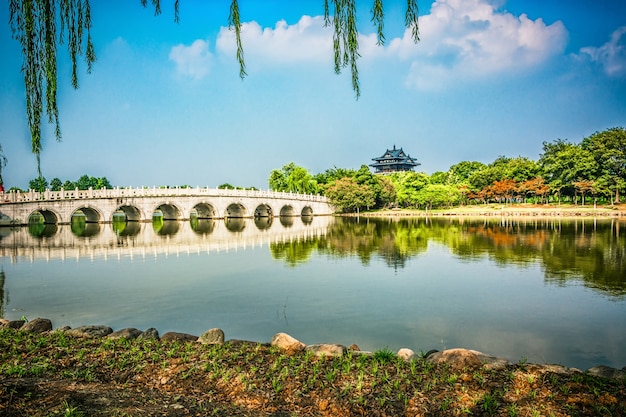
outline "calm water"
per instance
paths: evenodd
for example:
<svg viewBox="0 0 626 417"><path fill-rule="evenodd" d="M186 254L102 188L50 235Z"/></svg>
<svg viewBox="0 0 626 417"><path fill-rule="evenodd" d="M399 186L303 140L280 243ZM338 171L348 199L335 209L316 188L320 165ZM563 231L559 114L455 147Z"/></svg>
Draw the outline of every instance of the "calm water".
<svg viewBox="0 0 626 417"><path fill-rule="evenodd" d="M40 230L0 228L0 314L9 319L48 317L56 328L63 325L106 324L115 329L130 327L186 332L198 335L212 327L224 328L227 338L269 341L276 332L286 332L306 343L330 342L359 345L363 350L411 348L416 351L457 347L472 348L516 361L525 358L533 362L559 363L584 369L599 363L621 368L626 362L626 220L592 219L409 218L395 221L376 219L337 219L320 217L311 219L253 220L136 224L114 228L110 224L65 226Z"/></svg>

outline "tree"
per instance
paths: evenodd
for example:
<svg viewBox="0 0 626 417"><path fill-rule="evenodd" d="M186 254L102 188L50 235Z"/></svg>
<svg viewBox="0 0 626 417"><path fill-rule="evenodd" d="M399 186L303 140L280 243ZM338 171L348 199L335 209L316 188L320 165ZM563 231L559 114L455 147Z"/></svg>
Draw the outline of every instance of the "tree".
<svg viewBox="0 0 626 417"><path fill-rule="evenodd" d="M453 185L435 184L428 184L417 193L417 200L419 204L425 206L430 210L434 207L451 206L458 203L461 199L461 193L457 187Z"/></svg>
<svg viewBox="0 0 626 417"><path fill-rule="evenodd" d="M573 144L561 139L558 139L551 143L543 142L543 148L544 152L540 156L539 165L551 189L557 193L560 201L562 190L567 189L574 190L573 182L583 180L593 180L596 176L598 166L590 151L577 144Z"/></svg>
<svg viewBox="0 0 626 417"><path fill-rule="evenodd" d="M51 180L49 185L52 192L53 191L60 191L63 186L63 184L60 179L55 177Z"/></svg>
<svg viewBox="0 0 626 417"><path fill-rule="evenodd" d="M614 202L619 204L620 198L620 189L626 187L626 129L619 127L614 127L601 132L596 132L587 138L584 138L581 144L582 148L590 152L598 165L598 177L605 177L607 181L614 190L615 196Z"/></svg>
<svg viewBox="0 0 626 417"><path fill-rule="evenodd" d="M48 186L48 182L47 181L43 176L40 176L30 181L29 182L29 188L34 191L41 192L45 191Z"/></svg>
<svg viewBox="0 0 626 417"><path fill-rule="evenodd" d="M417 193L429 183L429 178L427 174L420 172L406 171L408 172L395 173L390 176L390 178L396 188L397 200L400 205L404 207L416 206L418 203Z"/></svg>
<svg viewBox="0 0 626 417"><path fill-rule="evenodd" d="M74 1L38 0L9 0L10 17L9 22L13 36L22 46L23 63L22 68L26 93L26 111L31 138L32 152L36 155L38 173L41 177L40 161L41 145L41 120L44 104L49 123L54 123L56 139L61 140L61 134L57 101L57 42L67 44L72 64L71 80L74 89L78 88L78 58L84 56L89 74L97 58L91 36L92 19L89 0ZM336 73L341 73L342 69L349 66L352 77L352 86L358 100L360 88L357 61L359 57L358 32L356 22L356 0L324 0L324 25L333 27L334 68ZM246 76L245 63L241 35L242 26L238 0L231 0L228 25L235 32L236 44L236 57L239 64L239 74L242 79ZM414 42L419 41L417 0L408 0L405 16L405 26L411 31ZM384 12L382 0L375 0L370 14L377 31L377 44L384 45L385 39L383 30ZM161 14L161 0L151 0L155 15ZM174 0L174 20L178 23L180 0ZM148 4L148 0L139 0L145 8Z"/></svg>
<svg viewBox="0 0 626 417"><path fill-rule="evenodd" d="M283 166L281 170L272 170L268 181L270 189L274 191L304 193L308 194L317 192L318 190L317 183L309 172L304 168L298 166L291 162Z"/></svg>
<svg viewBox="0 0 626 417"><path fill-rule="evenodd" d="M326 189L326 195L334 206L343 212L357 211L363 208L372 207L375 203L375 193L366 185L357 183L355 178L347 177L337 180Z"/></svg>

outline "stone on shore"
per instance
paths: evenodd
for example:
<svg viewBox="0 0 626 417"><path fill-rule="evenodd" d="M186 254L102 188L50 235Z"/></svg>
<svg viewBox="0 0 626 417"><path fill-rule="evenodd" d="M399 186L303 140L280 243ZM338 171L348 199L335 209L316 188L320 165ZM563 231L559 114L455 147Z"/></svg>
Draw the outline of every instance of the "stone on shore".
<svg viewBox="0 0 626 417"><path fill-rule="evenodd" d="M622 369L622 370L603 365L599 365L588 369L586 372L594 376L597 376L609 379L616 379L614 380L624 379L626 376L626 370Z"/></svg>
<svg viewBox="0 0 626 417"><path fill-rule="evenodd" d="M111 339L120 339L122 338L131 340L134 339L138 338L143 332L135 328L125 328L114 332L108 335L107 337Z"/></svg>
<svg viewBox="0 0 626 417"><path fill-rule="evenodd" d="M223 330L218 328L214 328L208 330L201 335L198 339L199 343L207 345L220 344L224 344L225 336Z"/></svg>
<svg viewBox="0 0 626 417"><path fill-rule="evenodd" d="M415 353L413 350L406 348L402 348L397 352L397 356L407 362L415 358Z"/></svg>
<svg viewBox="0 0 626 417"><path fill-rule="evenodd" d="M1 319L0 322L0 328L6 328L17 329L21 328L24 324L26 320L9 320Z"/></svg>
<svg viewBox="0 0 626 417"><path fill-rule="evenodd" d="M306 345L293 337L285 333L277 333L272 339L270 344L279 348L284 352L289 355L293 355L297 353L302 352L306 347Z"/></svg>
<svg viewBox="0 0 626 417"><path fill-rule="evenodd" d="M314 344L306 346L306 351L311 352L317 356L338 357L343 356L347 349L345 346L338 344Z"/></svg>
<svg viewBox="0 0 626 417"><path fill-rule="evenodd" d="M89 338L97 338L107 336L113 332L112 328L104 325L87 325L67 330L65 333L71 336Z"/></svg>
<svg viewBox="0 0 626 417"><path fill-rule="evenodd" d="M484 366L486 369L499 370L504 368L510 364L507 360L488 355L478 351L459 348L454 349L449 349L442 352L435 352L427 356L426 360L435 363L448 363L453 369L474 368L480 368Z"/></svg>
<svg viewBox="0 0 626 417"><path fill-rule="evenodd" d="M173 332L167 332L161 336L161 341L167 341L165 342L176 341L187 342L192 341L196 341L198 340L198 336L193 335L185 333Z"/></svg>
<svg viewBox="0 0 626 417"><path fill-rule="evenodd" d="M52 330L52 325L51 320L43 318L36 318L24 324L20 329L22 331L26 331L30 332L39 333L47 332Z"/></svg>
<svg viewBox="0 0 626 417"><path fill-rule="evenodd" d="M138 336L138 339L156 340L160 340L160 338L158 330L154 328L148 328Z"/></svg>

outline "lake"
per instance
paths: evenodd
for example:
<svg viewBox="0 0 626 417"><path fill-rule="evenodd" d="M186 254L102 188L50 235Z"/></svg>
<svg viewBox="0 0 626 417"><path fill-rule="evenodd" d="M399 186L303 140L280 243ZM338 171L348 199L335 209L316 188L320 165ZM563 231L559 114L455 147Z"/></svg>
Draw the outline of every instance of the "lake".
<svg viewBox="0 0 626 417"><path fill-rule="evenodd" d="M325 342L357 345L364 350L411 348L416 352L457 347L471 348L511 360L561 364L582 369L601 364L622 368L626 361L626 219L482 217L481 218L447 217L418 217L394 219L313 217L305 218L205 220L201 221L106 224L77 223L67 226L0 228L0 315L9 319L45 317L51 319L54 327L105 324L116 330L126 327L157 328L159 332L176 331L198 335L215 326L224 329L227 338L268 342L275 333L285 332L308 344Z"/></svg>

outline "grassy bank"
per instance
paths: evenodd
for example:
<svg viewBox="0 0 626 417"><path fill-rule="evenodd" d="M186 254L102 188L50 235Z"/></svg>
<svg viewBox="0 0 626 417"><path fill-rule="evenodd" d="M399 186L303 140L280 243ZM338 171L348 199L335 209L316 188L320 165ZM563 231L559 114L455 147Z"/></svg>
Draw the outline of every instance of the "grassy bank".
<svg viewBox="0 0 626 417"><path fill-rule="evenodd" d="M465 367L458 369L445 364L434 364L422 358L405 362L386 349L367 355L351 352L340 357L320 358L307 351L289 356L277 348L257 343L232 341L221 345L203 345L193 342L162 342L154 340L98 339L75 338L61 332L39 334L5 329L0 331L0 416L149 416L158 415L181 416L197 415L234 416L453 416L463 415L513 416L626 416L626 382L599 378L584 373L520 362L498 370Z"/></svg>
<svg viewBox="0 0 626 417"><path fill-rule="evenodd" d="M444 216L448 215L469 216L549 216L572 217L588 216L607 217L622 217L626 216L626 204L621 204L602 206L585 205L585 206L566 204L561 205L553 204L546 205L528 204L486 204L482 205L468 205L449 208L442 208L429 210L415 209L386 209L367 211L363 211L357 214L363 216ZM350 213L350 215L355 215L355 213Z"/></svg>

